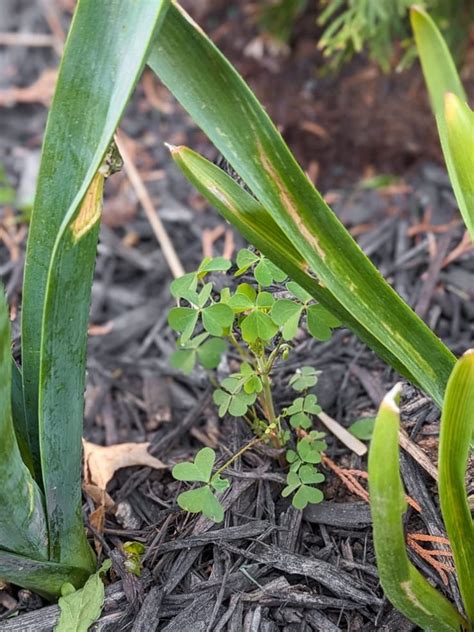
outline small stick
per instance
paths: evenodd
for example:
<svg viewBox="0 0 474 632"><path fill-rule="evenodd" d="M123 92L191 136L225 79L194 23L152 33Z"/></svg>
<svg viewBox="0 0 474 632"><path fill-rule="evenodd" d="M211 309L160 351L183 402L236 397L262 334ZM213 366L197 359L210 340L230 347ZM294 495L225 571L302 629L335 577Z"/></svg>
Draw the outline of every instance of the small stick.
<svg viewBox="0 0 474 632"><path fill-rule="evenodd" d="M123 160L125 170L130 181L144 210L161 248L166 261L172 273L175 278L183 276L185 272L173 245L165 228L155 209L150 196L124 142L124 136L122 132L116 134L115 139L118 148Z"/></svg>
<svg viewBox="0 0 474 632"><path fill-rule="evenodd" d="M56 39L53 35L36 33L18 32L4 32L0 34L0 46L14 46L37 47L55 47L56 43Z"/></svg>
<svg viewBox="0 0 474 632"><path fill-rule="evenodd" d="M353 435L334 419L322 411L318 416L318 417L328 430L335 436L347 447L359 456L364 456L367 452L367 446Z"/></svg>
<svg viewBox="0 0 474 632"><path fill-rule="evenodd" d="M399 444L435 481L438 481L438 471L435 465L431 461L425 452L415 443L410 439L404 430L400 430L399 435Z"/></svg>

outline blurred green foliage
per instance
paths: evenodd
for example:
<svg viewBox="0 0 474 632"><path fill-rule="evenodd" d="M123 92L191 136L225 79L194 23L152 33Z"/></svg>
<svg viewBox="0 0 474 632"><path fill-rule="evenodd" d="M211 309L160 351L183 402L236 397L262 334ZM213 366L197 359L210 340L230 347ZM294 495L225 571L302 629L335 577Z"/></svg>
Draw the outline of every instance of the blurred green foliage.
<svg viewBox="0 0 474 632"><path fill-rule="evenodd" d="M390 70L395 59L399 70L410 65L416 55L415 49L409 26L408 11L415 0L317 0L317 24L324 29L317 45L327 59L327 71L336 71L355 54L366 51L371 59L375 60L386 73ZM474 2L470 0L418 0L417 4L430 12L441 31L456 59L460 60L467 37L469 25L474 16ZM295 20L306 10L310 9L312 4L309 0L260 0L259 22L262 29L281 42L288 42L294 31Z"/></svg>

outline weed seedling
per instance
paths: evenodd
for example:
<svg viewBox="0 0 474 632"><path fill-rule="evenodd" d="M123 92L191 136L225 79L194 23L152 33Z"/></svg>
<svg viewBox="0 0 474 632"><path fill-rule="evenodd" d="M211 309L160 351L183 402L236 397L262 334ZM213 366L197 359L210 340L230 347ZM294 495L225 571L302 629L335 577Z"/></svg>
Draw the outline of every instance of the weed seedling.
<svg viewBox="0 0 474 632"><path fill-rule="evenodd" d="M321 461L321 452L325 449L324 434L313 430L313 417L321 412L316 395L308 391L317 384L318 373L312 366L299 367L289 380L289 385L297 395L290 405L277 410L272 389L272 378L277 362L288 358L292 343L304 320L311 335L318 340L327 340L339 322L296 283L287 281L284 292L271 291L287 280L286 274L260 253L244 248L237 255L232 288L226 286L218 292L212 280L214 273L227 273L232 263L224 258L204 259L196 272L187 274L171 283L171 292L179 304L169 312L168 323L179 335L178 348L171 358L171 365L189 374L198 363L206 370L216 369L227 350L232 347L237 353L239 360L238 370L219 380L214 374L210 377L215 385L213 399L220 417L228 415L245 419L255 437L213 473L216 455L212 448L203 448L196 456L194 463L178 463L173 470L174 479L201 484L178 495L178 504L189 512L200 513L217 522L223 521L224 510L216 495L230 486L230 480L220 477L238 457L258 444L271 444L280 451L286 447L287 484L282 493L283 497L292 496L292 505L301 510L309 503L319 503L324 495L316 486L325 480L316 467Z"/></svg>

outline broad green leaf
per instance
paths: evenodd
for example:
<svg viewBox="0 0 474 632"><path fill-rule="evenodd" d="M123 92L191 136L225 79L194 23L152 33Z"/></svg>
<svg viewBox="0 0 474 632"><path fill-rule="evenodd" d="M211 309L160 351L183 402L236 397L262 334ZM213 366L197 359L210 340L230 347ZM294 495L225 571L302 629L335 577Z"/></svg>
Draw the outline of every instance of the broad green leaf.
<svg viewBox="0 0 474 632"><path fill-rule="evenodd" d="M352 423L348 428L349 432L359 439L369 441L372 437L375 424L375 417L368 417L359 419Z"/></svg>
<svg viewBox="0 0 474 632"><path fill-rule="evenodd" d="M256 280L261 286L266 287L270 286L275 282L281 282L285 280L287 276L286 273L281 270L267 258L262 258L255 267L254 272L254 276Z"/></svg>
<svg viewBox="0 0 474 632"><path fill-rule="evenodd" d="M5 549L40 560L46 560L48 555L47 536L47 523L43 508L44 499L29 470L22 460L12 420L11 407L12 388L11 383L12 366L11 351L11 336L8 309L2 287L0 287L0 442L0 549ZM5 579L2 569L0 560L0 578Z"/></svg>
<svg viewBox="0 0 474 632"><path fill-rule="evenodd" d="M271 314L272 320L282 328L282 333L283 339L287 341L291 340L296 336L298 329L300 318L303 310L303 306L288 299L281 299L276 301L272 307Z"/></svg>
<svg viewBox="0 0 474 632"><path fill-rule="evenodd" d="M222 522L224 515L224 511L222 506L212 492L209 486L204 486L181 493L177 499L178 505L183 509L191 513L202 513L203 515L217 523Z"/></svg>
<svg viewBox="0 0 474 632"><path fill-rule="evenodd" d="M190 463L180 463L174 466L172 472L173 477L177 480L184 481L204 482L207 483L211 480L212 472L216 457L215 451L207 447L200 450L195 457L194 462Z"/></svg>
<svg viewBox="0 0 474 632"><path fill-rule="evenodd" d="M221 389L216 389L213 394L213 400L217 407L218 405L218 413L220 417L224 417L229 410L229 406L232 400L232 395L228 393Z"/></svg>
<svg viewBox="0 0 474 632"><path fill-rule="evenodd" d="M234 319L234 312L228 305L222 304L215 304L205 308L202 312L202 319L203 325L206 331L215 336L220 336L224 334L225 329L229 328L232 324Z"/></svg>
<svg viewBox="0 0 474 632"><path fill-rule="evenodd" d="M252 302L254 305L257 295L256 289L251 285L247 283L243 283L238 285L236 289L236 294L242 294L249 298Z"/></svg>
<svg viewBox="0 0 474 632"><path fill-rule="evenodd" d="M271 292L266 291L262 291L257 294L256 303L257 307L264 309L270 309L273 305L275 301Z"/></svg>
<svg viewBox="0 0 474 632"><path fill-rule="evenodd" d="M81 511L81 445L84 401L85 363L90 296L100 218L104 171L101 166L116 128L142 70L151 41L169 5L168 1L125 0L121 2L101 2L82 0L77 6L64 51L45 135L35 202L30 227L25 266L22 317L22 370L31 449L36 471L42 471L49 531L50 559L94 572L94 556L86 540Z"/></svg>
<svg viewBox="0 0 474 632"><path fill-rule="evenodd" d="M442 513L454 558L458 583L468 618L474 624L474 526L466 489L466 473L469 461L470 444L474 431L474 350L470 350L457 362L448 382L441 422L438 465L439 469L439 491Z"/></svg>
<svg viewBox="0 0 474 632"><path fill-rule="evenodd" d="M33 591L50 600L60 595L62 586L66 583L70 583L76 588L82 587L90 574L87 569L33 559L9 552L0 550L0 577L5 581Z"/></svg>
<svg viewBox="0 0 474 632"><path fill-rule="evenodd" d="M60 616L58 624L54 629L55 632L87 632L92 624L99 618L102 611L105 595L104 584L101 577L111 566L110 560L107 560L97 572L89 577L83 588L60 598L58 603L60 610Z"/></svg>
<svg viewBox="0 0 474 632"><path fill-rule="evenodd" d="M34 478L40 478L40 472L36 473L34 469L34 465L29 443L28 421L26 415L25 405L21 372L15 361L12 361L12 393L11 398L12 416L13 424L22 459Z"/></svg>
<svg viewBox="0 0 474 632"><path fill-rule="evenodd" d="M421 574L408 559L403 528L403 515L406 509L405 496L399 470L399 456L398 437L400 422L400 412L398 406L401 388L398 384L384 399L378 413L370 449L368 466L374 541L378 570L382 586L387 597L394 606L408 618L424 630L452 632L467 629L466 623L456 610Z"/></svg>
<svg viewBox="0 0 474 632"><path fill-rule="evenodd" d="M322 409L317 403L317 398L315 394L308 394L304 399L303 408L305 412L316 415L320 413Z"/></svg>
<svg viewBox="0 0 474 632"><path fill-rule="evenodd" d="M261 340L265 342L270 340L275 336L278 331L278 326L273 321L269 315L257 310L252 312L242 320L241 327L242 336L246 342L253 343L257 340Z"/></svg>
<svg viewBox="0 0 474 632"><path fill-rule="evenodd" d="M456 175L459 188L459 193L462 197L462 202L458 201L460 208L465 210L464 220L473 242L474 242L474 112L454 94L447 93L445 99L445 118L447 133L447 142L452 160L452 168Z"/></svg>
<svg viewBox="0 0 474 632"><path fill-rule="evenodd" d="M312 185L291 154L267 114L238 74L204 34L178 6L174 5L168 11L159 37L151 52L149 64L161 78L242 178L279 227L278 242L284 232L293 249L285 251L278 247L279 256L273 262L289 273L285 260L295 251L300 255L298 268L316 275L326 290L326 306L342 321L348 323L348 315L357 328L397 360L397 364L440 403L454 359L452 355L382 278ZM233 218L240 212L228 195L228 186L206 176L200 187L207 197L219 200ZM271 240L269 225L265 224L260 230ZM174 156L182 154L182 149L174 149ZM269 252L264 242L261 252ZM250 222L250 228L255 231L255 222ZM189 171L189 164L182 170Z"/></svg>
<svg viewBox="0 0 474 632"><path fill-rule="evenodd" d="M459 180L459 152L472 153L472 139L469 146L469 136L462 140L463 148L456 146L456 157L452 152L452 148L448 138L448 131L445 116L445 93L451 93L463 102L468 101L454 62L445 41L431 17L421 7L413 7L411 11L411 22L414 34L415 40L438 129L441 145L451 182L463 219L472 237L474 233L474 211L473 200L465 197L465 183ZM472 183L470 188L472 192Z"/></svg>
<svg viewBox="0 0 474 632"><path fill-rule="evenodd" d="M184 344L191 338L197 323L199 315L199 311L190 307L177 307L171 309L168 315L168 322L171 328L181 334L181 343Z"/></svg>

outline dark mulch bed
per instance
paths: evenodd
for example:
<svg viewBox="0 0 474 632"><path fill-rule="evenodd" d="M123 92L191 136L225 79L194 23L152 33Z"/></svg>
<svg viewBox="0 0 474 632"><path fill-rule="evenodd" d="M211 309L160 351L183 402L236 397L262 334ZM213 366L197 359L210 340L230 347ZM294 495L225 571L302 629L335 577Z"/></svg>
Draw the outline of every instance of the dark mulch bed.
<svg viewBox="0 0 474 632"><path fill-rule="evenodd" d="M106 608L96 630L262 631L413 630L414 626L398 615L382 596L375 566L368 505L346 487L333 470L326 470L325 501L300 513L280 497L284 474L268 448L248 453L231 469L232 487L224 497L225 519L222 525L183 514L174 502L181 488L168 472L139 468L119 471L109 489L117 510L108 516L103 535L91 533L113 563L113 582L107 589ZM205 374L198 371L186 378L168 366L175 339L165 323L171 303L168 287L171 276L159 247L122 173L110 180L99 249L91 313L94 334L90 339L84 432L89 440L106 446L128 441L151 441L150 452L168 464L191 458L203 444L216 448L219 460L236 451L249 439L247 428L233 419L218 420ZM397 291L411 304L456 354L474 344L473 308L474 252L469 250L447 265L463 234L446 174L437 165L417 162L398 184L382 191L365 190L356 184L325 191L334 208ZM150 88L141 83L122 128L135 140L136 162L186 269L193 269L201 258L204 231L222 225L220 220L185 183L169 159L162 142L185 143L215 158L204 138L170 98L154 83L155 107L150 104ZM317 344L302 333L288 362L279 366L275 381L278 403L288 402L287 377L297 366L309 364L322 371L316 390L324 410L346 426L360 417L374 414L383 395L399 378L347 330L338 330L330 342ZM0 111L0 160L25 200L32 192L32 174L37 166L45 113L43 106L30 104ZM423 507L420 515L411 508L406 517L409 532L443 534L433 479L404 451L401 468L409 495ZM28 592L6 589L0 592L0 630L50 631L57 617L57 606L47 606ZM407 385L403 402L404 426L412 441L423 447L435 464L439 413L424 395ZM20 303L24 234L18 233L18 248L0 248L0 274L14 310ZM23 48L0 48L0 57L17 71L33 58L25 73L25 85L56 59L50 49L29 53ZM18 2L4 29L47 30L39 8ZM130 540L146 543L144 570L140 579L124 571L121 543ZM339 468L364 470L367 464L329 435L327 455ZM444 593L460 603L452 574L446 586L438 572L410 550L415 563ZM342 162L333 158L324 167L325 184L340 180ZM307 167L311 135L299 142L290 129L289 138ZM86 525L95 505L87 498L84 507ZM341 156L348 153L336 137L333 144ZM370 151L359 165L370 166ZM2 221L5 228L9 210L4 208ZM215 254L221 251L222 239L215 243ZM237 247L244 244L238 235L233 235ZM13 327L18 344L18 316ZM232 47L223 34L223 47Z"/></svg>

